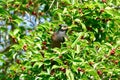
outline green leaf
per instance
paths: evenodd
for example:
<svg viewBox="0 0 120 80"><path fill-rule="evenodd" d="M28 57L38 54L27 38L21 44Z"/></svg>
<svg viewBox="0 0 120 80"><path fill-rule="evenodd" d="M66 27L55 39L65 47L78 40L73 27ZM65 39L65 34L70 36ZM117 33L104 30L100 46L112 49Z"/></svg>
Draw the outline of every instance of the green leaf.
<svg viewBox="0 0 120 80"><path fill-rule="evenodd" d="M76 53L80 53L80 45L75 46L77 47Z"/></svg>
<svg viewBox="0 0 120 80"><path fill-rule="evenodd" d="M87 72L95 77L93 78L96 79L100 80L100 78L98 74L96 73L98 72L93 69L91 69Z"/></svg>
<svg viewBox="0 0 120 80"><path fill-rule="evenodd" d="M84 32L88 31L87 30L85 24L80 21L80 23Z"/></svg>
<svg viewBox="0 0 120 80"><path fill-rule="evenodd" d="M54 66L53 64L52 69L56 69L61 68L61 66L55 65Z"/></svg>
<svg viewBox="0 0 120 80"><path fill-rule="evenodd" d="M23 21L20 19L14 19L16 20L12 20L19 25L21 25L19 24Z"/></svg>
<svg viewBox="0 0 120 80"><path fill-rule="evenodd" d="M68 80L74 80L74 76L70 69L66 69L66 75L68 78Z"/></svg>
<svg viewBox="0 0 120 80"><path fill-rule="evenodd" d="M19 34L17 33L21 30L19 29L15 29L13 33L13 35Z"/></svg>
<svg viewBox="0 0 120 80"><path fill-rule="evenodd" d="M58 13L58 17L60 21L64 21L63 20L61 13Z"/></svg>
<svg viewBox="0 0 120 80"><path fill-rule="evenodd" d="M90 36L90 40L93 41L97 40L96 39L93 32L89 32Z"/></svg>
<svg viewBox="0 0 120 80"><path fill-rule="evenodd" d="M79 42L80 37L85 33L81 32L78 34L78 36L71 46L72 48L76 46L74 45L78 44L76 43Z"/></svg>
<svg viewBox="0 0 120 80"><path fill-rule="evenodd" d="M34 66L32 67L38 66L39 69L43 64L42 62L35 62Z"/></svg>

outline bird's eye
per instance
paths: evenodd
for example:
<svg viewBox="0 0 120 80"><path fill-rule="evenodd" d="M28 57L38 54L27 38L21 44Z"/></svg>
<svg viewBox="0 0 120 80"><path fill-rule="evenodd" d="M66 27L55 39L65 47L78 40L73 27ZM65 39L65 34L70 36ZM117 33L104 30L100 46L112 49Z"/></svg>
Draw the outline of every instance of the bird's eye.
<svg viewBox="0 0 120 80"><path fill-rule="evenodd" d="M59 25L60 27L62 26L60 25Z"/></svg>
<svg viewBox="0 0 120 80"><path fill-rule="evenodd" d="M64 26L60 29L66 30L67 28L67 26Z"/></svg>

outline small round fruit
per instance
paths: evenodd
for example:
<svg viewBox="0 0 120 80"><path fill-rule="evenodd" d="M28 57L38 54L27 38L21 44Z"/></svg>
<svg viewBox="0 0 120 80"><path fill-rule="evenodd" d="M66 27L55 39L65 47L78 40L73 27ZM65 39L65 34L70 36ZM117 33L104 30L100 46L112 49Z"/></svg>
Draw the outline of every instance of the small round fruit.
<svg viewBox="0 0 120 80"><path fill-rule="evenodd" d="M94 63L95 62L89 62L89 64L91 67Z"/></svg>
<svg viewBox="0 0 120 80"><path fill-rule="evenodd" d="M106 0L102 0L103 3L106 3Z"/></svg>
<svg viewBox="0 0 120 80"><path fill-rule="evenodd" d="M43 45L42 48L42 50L47 50L49 48L45 46L47 45Z"/></svg>
<svg viewBox="0 0 120 80"><path fill-rule="evenodd" d="M52 70L51 70L50 74L53 75L54 75L55 71L54 69Z"/></svg>
<svg viewBox="0 0 120 80"><path fill-rule="evenodd" d="M26 8L29 8L31 6L28 4L26 4Z"/></svg>
<svg viewBox="0 0 120 80"><path fill-rule="evenodd" d="M60 55L59 57L61 60L62 56L62 55Z"/></svg>
<svg viewBox="0 0 120 80"><path fill-rule="evenodd" d="M42 44L45 45L48 43L45 41L43 41Z"/></svg>
<svg viewBox="0 0 120 80"><path fill-rule="evenodd" d="M115 49L112 49L110 52L111 55L114 55L115 53Z"/></svg>
<svg viewBox="0 0 120 80"><path fill-rule="evenodd" d="M65 73L66 71L66 69L62 67L62 68L59 69Z"/></svg>
<svg viewBox="0 0 120 80"><path fill-rule="evenodd" d="M119 61L120 60L116 60L113 62L117 65Z"/></svg>
<svg viewBox="0 0 120 80"><path fill-rule="evenodd" d="M21 68L22 72L23 71L26 69L23 65Z"/></svg>
<svg viewBox="0 0 120 80"><path fill-rule="evenodd" d="M31 1L29 1L29 5L32 5L34 3Z"/></svg>
<svg viewBox="0 0 120 80"><path fill-rule="evenodd" d="M78 67L78 72L83 72L84 74L85 70L83 69Z"/></svg>
<svg viewBox="0 0 120 80"><path fill-rule="evenodd" d="M39 12L39 15L42 16L44 15L44 12Z"/></svg>
<svg viewBox="0 0 120 80"><path fill-rule="evenodd" d="M77 70L78 70L78 72L82 71L82 70L79 66Z"/></svg>
<svg viewBox="0 0 120 80"><path fill-rule="evenodd" d="M84 36L81 36L81 39L84 39Z"/></svg>
<svg viewBox="0 0 120 80"><path fill-rule="evenodd" d="M17 43L17 42L16 38L13 37L12 39L13 43Z"/></svg>
<svg viewBox="0 0 120 80"><path fill-rule="evenodd" d="M33 10L32 15L36 15L38 14L34 11Z"/></svg>
<svg viewBox="0 0 120 80"><path fill-rule="evenodd" d="M98 75L102 75L102 71L101 70L97 70Z"/></svg>
<svg viewBox="0 0 120 80"><path fill-rule="evenodd" d="M82 10L83 9L79 9L79 13L82 14L83 13Z"/></svg>
<svg viewBox="0 0 120 80"><path fill-rule="evenodd" d="M101 8L100 13L103 13L104 11L104 9L102 9Z"/></svg>
<svg viewBox="0 0 120 80"><path fill-rule="evenodd" d="M22 62L18 59L16 59L16 63L20 64Z"/></svg>
<svg viewBox="0 0 120 80"><path fill-rule="evenodd" d="M25 52L27 49L27 44L24 44L23 49Z"/></svg>

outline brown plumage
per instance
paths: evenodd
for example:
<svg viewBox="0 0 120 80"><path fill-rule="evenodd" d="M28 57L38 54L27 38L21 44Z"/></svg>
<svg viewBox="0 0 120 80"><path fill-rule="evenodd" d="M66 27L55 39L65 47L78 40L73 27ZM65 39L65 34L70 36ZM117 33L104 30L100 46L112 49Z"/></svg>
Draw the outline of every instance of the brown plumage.
<svg viewBox="0 0 120 80"><path fill-rule="evenodd" d="M61 47L61 43L62 43L66 40L63 38L67 37L66 33L68 29L67 25L66 24L62 24L61 26L60 24L60 27L58 31L53 33L52 38L51 36L52 41L51 46L52 48L56 47L60 48Z"/></svg>

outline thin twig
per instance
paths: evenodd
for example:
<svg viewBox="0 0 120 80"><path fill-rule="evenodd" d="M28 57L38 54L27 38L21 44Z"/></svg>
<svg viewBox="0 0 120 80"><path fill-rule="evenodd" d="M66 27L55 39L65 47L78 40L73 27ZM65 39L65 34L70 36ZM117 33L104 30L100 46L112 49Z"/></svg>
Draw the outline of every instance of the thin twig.
<svg viewBox="0 0 120 80"><path fill-rule="evenodd" d="M53 4L55 1L56 0L53 0L49 8L50 10L52 8Z"/></svg>

